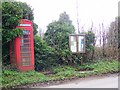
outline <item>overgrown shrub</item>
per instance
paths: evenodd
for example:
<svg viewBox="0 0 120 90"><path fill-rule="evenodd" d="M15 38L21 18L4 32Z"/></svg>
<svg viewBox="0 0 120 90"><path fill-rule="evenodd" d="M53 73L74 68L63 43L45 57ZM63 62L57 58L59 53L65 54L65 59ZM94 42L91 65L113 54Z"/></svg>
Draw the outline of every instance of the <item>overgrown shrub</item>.
<svg viewBox="0 0 120 90"><path fill-rule="evenodd" d="M50 67L51 66L55 65L56 63L55 59L56 61L55 50L54 49L48 46L47 46L46 42L39 37L40 36L35 36L34 40L34 44L35 48L34 46L34 51L35 55L34 53L35 57L35 69L38 70L42 70Z"/></svg>
<svg viewBox="0 0 120 90"><path fill-rule="evenodd" d="M44 40L45 40L48 46L50 46L56 50L56 55L58 59L58 62L56 63L61 64L68 64L70 61L71 57L70 55L71 53L69 49L69 35L74 33L75 31L75 29L73 25L66 22L59 21L55 21L51 23L48 25L48 28L45 34Z"/></svg>
<svg viewBox="0 0 120 90"><path fill-rule="evenodd" d="M86 41L86 52L83 58L84 58L84 60L88 62L89 61L94 59L94 57L92 56L94 56L95 42L95 34L91 31L89 31L85 33Z"/></svg>

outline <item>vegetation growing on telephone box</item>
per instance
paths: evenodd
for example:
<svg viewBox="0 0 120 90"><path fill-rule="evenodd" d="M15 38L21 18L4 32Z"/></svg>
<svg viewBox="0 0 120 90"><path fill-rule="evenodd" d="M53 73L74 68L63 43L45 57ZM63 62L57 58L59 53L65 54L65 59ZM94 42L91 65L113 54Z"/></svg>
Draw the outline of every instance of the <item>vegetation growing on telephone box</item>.
<svg viewBox="0 0 120 90"><path fill-rule="evenodd" d="M17 29L16 27L19 23L19 20L23 19L27 19L32 21L33 23L34 30L34 34L38 33L37 32L37 26L38 28L37 24L34 23L34 19L33 10L31 7L32 6L27 5L27 4L22 2L18 2L14 1L15 2L2 2L2 59L3 65L8 65L10 61L9 58L9 42L13 40L14 40L15 37L20 37L21 34L22 36L22 31L21 29Z"/></svg>

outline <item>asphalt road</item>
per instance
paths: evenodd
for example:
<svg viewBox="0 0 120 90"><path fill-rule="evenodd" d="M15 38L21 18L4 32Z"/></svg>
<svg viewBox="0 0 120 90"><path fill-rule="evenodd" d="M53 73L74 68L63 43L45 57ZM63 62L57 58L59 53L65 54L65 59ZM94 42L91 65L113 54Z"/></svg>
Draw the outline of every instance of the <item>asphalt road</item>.
<svg viewBox="0 0 120 90"><path fill-rule="evenodd" d="M45 87L40 87L38 86L33 88L118 88L118 75L116 74L111 74L113 75L98 77L90 77L82 79L75 80L65 83L58 85L49 86Z"/></svg>

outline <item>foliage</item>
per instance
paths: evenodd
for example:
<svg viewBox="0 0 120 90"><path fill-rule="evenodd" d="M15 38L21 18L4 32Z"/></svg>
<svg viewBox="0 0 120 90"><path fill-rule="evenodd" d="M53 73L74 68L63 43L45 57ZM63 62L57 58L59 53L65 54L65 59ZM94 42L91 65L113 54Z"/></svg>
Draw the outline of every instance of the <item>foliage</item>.
<svg viewBox="0 0 120 90"><path fill-rule="evenodd" d="M22 9L20 5L20 3L16 2L3 2L2 5L2 28L5 29L15 29L19 22L17 21L20 20L22 17L22 13L23 13Z"/></svg>
<svg viewBox="0 0 120 90"><path fill-rule="evenodd" d="M66 60L70 53L69 46L69 35L73 33L74 33L75 30L73 25L67 24L69 23L58 21L56 21L51 23L48 25L48 28L45 34L44 38L47 43L48 46L50 46L56 50L56 55L58 58L58 62L59 60L58 64L65 63L68 61Z"/></svg>
<svg viewBox="0 0 120 90"><path fill-rule="evenodd" d="M47 80L47 78L44 74L33 71L24 72L20 73L21 72L7 70L3 70L2 74L3 72L2 79L2 87L3 87L7 88L12 86L13 87L17 85L21 85L22 83L22 85L30 83L38 82L42 82Z"/></svg>
<svg viewBox="0 0 120 90"><path fill-rule="evenodd" d="M7 29L8 30L3 30L2 33L4 35L2 39L3 41L7 41L5 42L3 42L3 44L12 40L16 37L20 37L22 34L21 29L17 28L16 29L12 29L11 31ZM8 33L7 34L7 35L4 34Z"/></svg>
<svg viewBox="0 0 120 90"><path fill-rule="evenodd" d="M2 78L0 80L2 80L2 84L4 84L1 86L7 88L12 86L13 87L17 86L18 85L23 85L36 82L43 82L47 81L47 82L51 80L60 80L73 78L78 77L85 77L91 75L99 75L109 73L113 73L118 72L118 66L120 66L120 62L115 60L100 60L97 62L95 62L91 64L89 63L85 63L84 65L80 66L73 67L71 66L62 66L54 67L52 71L56 73L52 75L47 75L47 76L39 72L32 71L26 72L22 72L22 73L14 71L7 70L3 70ZM83 68L87 68L85 67L93 68L93 70L91 71L84 72L77 69Z"/></svg>
<svg viewBox="0 0 120 90"><path fill-rule="evenodd" d="M37 29L38 29L38 25L37 24L33 22L33 28L34 32L33 32L35 36L38 32Z"/></svg>
<svg viewBox="0 0 120 90"><path fill-rule="evenodd" d="M30 6L25 3L19 2L3 2L2 5L2 23L3 35L3 39L6 38L4 39L9 41L13 39L13 35L14 37L18 35L18 37L21 33L20 31L22 30L17 31L19 30L17 29L15 33L16 25L17 26L19 24L19 20L22 19L27 19L32 21L34 20L33 15L33 11ZM37 27L36 29L37 25L35 23L34 25L36 31ZM18 32L20 33L16 33L17 32ZM3 41L4 43L4 40Z"/></svg>
<svg viewBox="0 0 120 90"><path fill-rule="evenodd" d="M88 52L94 50L93 44L95 43L95 34L91 31L89 31L87 32L85 38L86 36L86 49Z"/></svg>
<svg viewBox="0 0 120 90"><path fill-rule="evenodd" d="M40 36L35 36L34 40L34 44L35 48L34 46L35 51L34 49L35 53L34 51L35 55L34 53L35 57L35 66L36 70L42 70L50 67L54 65L56 61L55 62L56 58L55 60L56 55L55 57L55 53L54 49L48 46L47 46L46 42L39 37Z"/></svg>
<svg viewBox="0 0 120 90"><path fill-rule="evenodd" d="M65 12L63 13L61 13L59 17L59 21L69 23L67 24L72 24L72 22L69 17L69 15Z"/></svg>
<svg viewBox="0 0 120 90"><path fill-rule="evenodd" d="M118 67L120 64L120 62L115 60L109 60L111 61L103 60L105 61L100 61L94 64L92 67L96 69L94 70L95 74L101 74L105 73L103 74L107 73L112 72L110 73L119 72L119 68Z"/></svg>
<svg viewBox="0 0 120 90"><path fill-rule="evenodd" d="M119 68L118 67L120 64L120 62L115 60L110 60L112 61L106 60L101 60L103 61L98 61L91 64L89 63L85 63L82 65L74 67L70 66L64 66L56 67L52 70L55 72L55 75L51 75L52 78L55 79L63 79L73 77L83 77L91 75L99 75L108 73L112 73L119 72ZM81 68L82 70L84 67L84 71L81 72ZM92 70L87 70L87 69L91 69Z"/></svg>
<svg viewBox="0 0 120 90"><path fill-rule="evenodd" d="M44 38L49 46L56 48L58 47L59 48L64 48L68 47L68 36L73 33L74 33L75 29L74 30L74 26L68 24L68 23L57 21L53 22L48 25L48 28L45 34L45 38Z"/></svg>
<svg viewBox="0 0 120 90"><path fill-rule="evenodd" d="M93 54L95 47L95 34L91 31L89 31L85 33L86 44L85 48L86 46L86 52L83 58L85 59L83 60L88 60L86 61L91 60L93 59L93 56L94 52Z"/></svg>
<svg viewBox="0 0 120 90"><path fill-rule="evenodd" d="M3 65L5 61L6 63L8 58L9 53L9 49L8 47L9 43L7 43L16 37L16 36L20 35L21 31L19 28L19 30L17 29L18 30L15 29L18 24L18 20L22 18L22 10L20 6L19 7L19 3L15 2L3 2L2 5L2 45L3 43L2 48L2 55ZM20 33L18 33L19 31Z"/></svg>

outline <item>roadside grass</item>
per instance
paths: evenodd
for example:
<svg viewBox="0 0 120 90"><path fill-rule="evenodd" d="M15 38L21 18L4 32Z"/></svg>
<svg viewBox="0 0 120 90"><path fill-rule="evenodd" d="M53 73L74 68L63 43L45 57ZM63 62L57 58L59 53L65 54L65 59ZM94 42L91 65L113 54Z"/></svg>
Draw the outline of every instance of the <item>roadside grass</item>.
<svg viewBox="0 0 120 90"><path fill-rule="evenodd" d="M120 62L119 62L115 60L108 61L107 59L107 61L103 60L105 61L100 61L95 63L87 64L89 63L84 64L81 66L72 67L70 66L63 66L54 68L53 71L57 74L48 76L51 77L54 81L55 79L62 80L68 78L80 77L84 77L92 75L99 75L103 74L112 73L118 72L118 63L120 66ZM84 71L81 71L82 70Z"/></svg>
<svg viewBox="0 0 120 90"><path fill-rule="evenodd" d="M2 87L8 88L9 87L13 87L17 85L27 84L37 82L43 82L48 80L48 79L44 74L33 71L30 71L21 73L16 71L4 70L3 73L2 78L3 76L2 81Z"/></svg>
<svg viewBox="0 0 120 90"><path fill-rule="evenodd" d="M54 80L62 80L72 78L80 77L84 77L92 75L99 75L109 73L114 73L119 71L118 65L119 67L120 63L120 62L119 62L115 60L108 61L106 60L107 61L103 60L105 61L100 61L95 63L87 64L89 63L84 64L81 66L64 66L54 67L52 70L52 72L55 74L46 75L42 73L34 71L25 72L21 73L20 72L7 70L3 70L2 77L3 78L0 78L1 81L2 79L2 87L6 88L18 86L16 85L23 85L38 82L44 82Z"/></svg>

